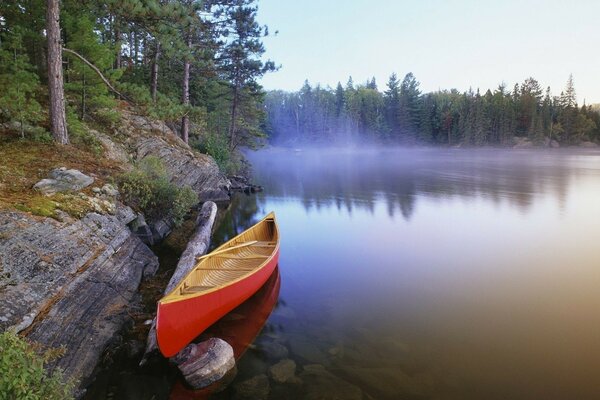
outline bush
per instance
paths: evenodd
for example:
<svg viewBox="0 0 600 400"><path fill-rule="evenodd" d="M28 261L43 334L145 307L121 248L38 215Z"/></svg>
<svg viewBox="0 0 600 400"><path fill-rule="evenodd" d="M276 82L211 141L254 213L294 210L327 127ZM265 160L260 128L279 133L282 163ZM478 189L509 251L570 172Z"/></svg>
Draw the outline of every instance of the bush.
<svg viewBox="0 0 600 400"><path fill-rule="evenodd" d="M71 381L65 383L61 371L56 371L49 375L45 370L43 364L57 357L56 351L47 351L40 355L36 353L32 345L14 333L7 331L0 334L0 400L10 399L53 400L73 399L72 390L75 384Z"/></svg>
<svg viewBox="0 0 600 400"><path fill-rule="evenodd" d="M66 113L68 132L72 143L89 150L98 156L103 154L104 149L101 143L97 137L90 133L88 126L78 118L74 111L71 107L67 107Z"/></svg>
<svg viewBox="0 0 600 400"><path fill-rule="evenodd" d="M212 133L205 136L203 141L192 141L191 146L201 152L210 155L216 162L222 172L229 174L233 174L237 172L238 166L236 163L234 158L229 150L228 145L227 138L221 135Z"/></svg>
<svg viewBox="0 0 600 400"><path fill-rule="evenodd" d="M150 219L155 220L166 217L172 219L177 226L181 224L192 206L198 203L197 194L188 186L181 188L170 182L169 177L161 160L157 157L149 156L137 163L133 170L118 177L117 184L125 202L136 210L140 211Z"/></svg>

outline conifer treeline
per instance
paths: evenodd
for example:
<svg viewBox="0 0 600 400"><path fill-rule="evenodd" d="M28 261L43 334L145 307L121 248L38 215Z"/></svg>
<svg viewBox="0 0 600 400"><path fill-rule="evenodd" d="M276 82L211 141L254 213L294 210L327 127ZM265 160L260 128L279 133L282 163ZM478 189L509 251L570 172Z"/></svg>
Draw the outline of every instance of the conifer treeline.
<svg viewBox="0 0 600 400"><path fill-rule="evenodd" d="M50 127L46 110L48 102L48 65L62 65L68 130L72 140L82 123L110 123L115 121L119 96L109 89L110 84L126 99L152 115L172 123L185 141L202 136L209 146L231 150L241 145L252 145L260 135L264 114L262 103L264 93L257 81L263 74L274 69L273 63L260 61L264 50L261 38L268 34L267 28L258 24L256 0L109 0L105 1L73 0L11 0L0 3L0 122L17 122L24 136L27 126ZM56 56L56 46L48 46L46 11L57 11L60 5L59 46L69 49Z"/></svg>
<svg viewBox="0 0 600 400"><path fill-rule="evenodd" d="M586 140L598 141L600 137L600 114L590 106L578 106L572 75L568 80L565 90L555 97L548 87L545 91L535 79L529 78L509 91L503 84L482 94L479 90L461 93L454 89L422 94L419 88L419 83L411 72L401 81L392 73L384 91L379 91L374 78L361 85L355 85L351 77L345 87L339 83L335 89L310 86L308 80L298 92L271 91L267 94L268 130L274 143L290 144L362 141L457 145L461 144L474 146L487 145L508 146L514 144L514 136L527 138L536 144L550 144L551 139L563 144L576 144Z"/></svg>

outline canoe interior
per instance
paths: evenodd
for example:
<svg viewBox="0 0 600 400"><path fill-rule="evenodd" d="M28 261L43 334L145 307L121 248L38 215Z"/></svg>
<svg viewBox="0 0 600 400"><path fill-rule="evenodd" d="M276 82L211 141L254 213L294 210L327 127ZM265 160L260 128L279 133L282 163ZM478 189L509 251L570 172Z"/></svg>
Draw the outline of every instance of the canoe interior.
<svg viewBox="0 0 600 400"><path fill-rule="evenodd" d="M216 290L242 278L263 266L276 250L278 235L274 214L269 214L266 218L254 226L216 249L210 254L201 260L187 276L175 287L173 291L161 299L160 303L165 303L182 300ZM231 250L226 250L237 246L242 246Z"/></svg>

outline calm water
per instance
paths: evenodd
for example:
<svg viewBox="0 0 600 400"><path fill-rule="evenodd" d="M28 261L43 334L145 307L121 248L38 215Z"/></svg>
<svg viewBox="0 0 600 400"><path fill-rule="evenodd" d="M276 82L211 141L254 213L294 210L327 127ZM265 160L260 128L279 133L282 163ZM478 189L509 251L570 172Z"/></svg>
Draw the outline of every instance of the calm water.
<svg viewBox="0 0 600 400"><path fill-rule="evenodd" d="M280 264L281 284L278 304L255 343L241 359L235 384L262 373L281 356L273 353L283 345L297 365L297 379L285 384L270 383L271 398L298 398L567 399L600 398L600 151L532 151L440 150L285 151L274 150L249 155L255 170L255 181L266 188L257 196L238 195L214 239L217 244L247 227L273 209L277 215L282 235ZM219 397L233 395L230 389Z"/></svg>

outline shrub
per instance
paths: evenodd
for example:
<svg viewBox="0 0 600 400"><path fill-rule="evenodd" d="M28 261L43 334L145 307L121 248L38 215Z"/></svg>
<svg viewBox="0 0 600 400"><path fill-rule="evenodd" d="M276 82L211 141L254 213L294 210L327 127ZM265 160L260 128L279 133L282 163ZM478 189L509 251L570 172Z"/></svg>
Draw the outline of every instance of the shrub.
<svg viewBox="0 0 600 400"><path fill-rule="evenodd" d="M153 156L149 156L137 163L132 171L126 173L117 178L117 184L126 203L139 211L143 212L148 218L155 220L165 217L172 219L177 226L183 222L185 216L194 205L198 203L197 194L188 186L181 188L170 182L169 177L161 160Z"/></svg>
<svg viewBox="0 0 600 400"><path fill-rule="evenodd" d="M222 172L231 174L236 172L237 166L228 147L227 138L221 135L211 133L204 136L204 141L192 141L191 146L201 152L210 155L216 162Z"/></svg>
<svg viewBox="0 0 600 400"><path fill-rule="evenodd" d="M0 400L10 399L53 400L73 399L72 390L75 384L71 381L65 382L60 371L56 371L50 374L45 371L44 364L57 356L56 351L47 351L42 354L37 354L32 345L14 333L7 331L0 334Z"/></svg>
<svg viewBox="0 0 600 400"><path fill-rule="evenodd" d="M91 133L87 125L77 117L74 110L71 107L67 107L66 114L68 130L71 141L74 144L89 150L97 155L102 155L104 149L98 138Z"/></svg>

